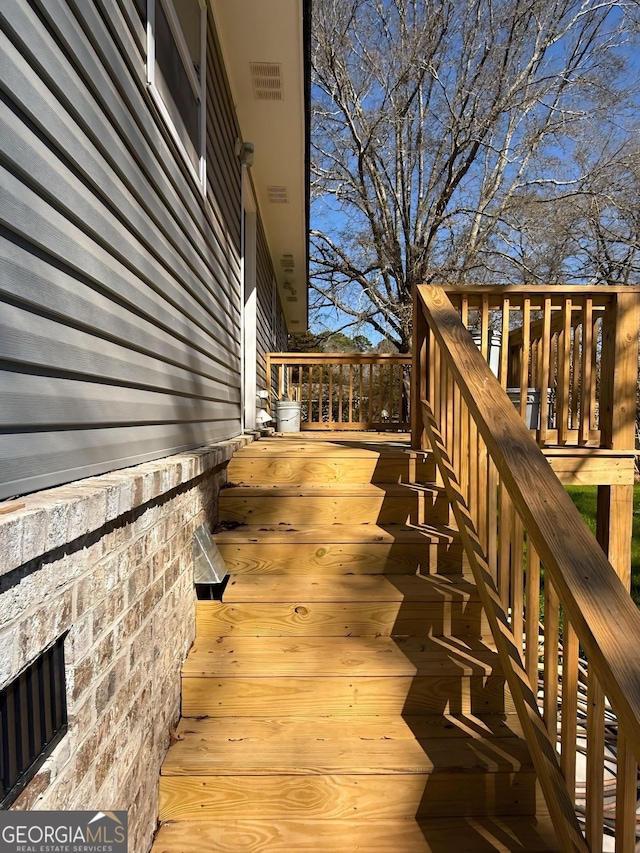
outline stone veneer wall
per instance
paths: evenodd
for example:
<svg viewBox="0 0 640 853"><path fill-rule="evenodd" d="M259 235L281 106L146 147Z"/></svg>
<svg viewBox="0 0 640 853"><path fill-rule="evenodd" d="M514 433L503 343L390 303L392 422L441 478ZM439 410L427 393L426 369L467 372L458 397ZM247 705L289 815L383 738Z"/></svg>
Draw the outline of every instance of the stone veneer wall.
<svg viewBox="0 0 640 853"><path fill-rule="evenodd" d="M226 462L247 439L240 438L27 496L25 508L0 517L0 689L12 679L65 631L69 631L65 644L69 731L11 808L20 809L127 809L129 813L129 853L144 853L149 849L156 823L159 769L169 744L169 728L177 722L180 710L180 667L195 634L195 596L193 584L192 533L201 522L216 523L219 487L226 479Z"/></svg>

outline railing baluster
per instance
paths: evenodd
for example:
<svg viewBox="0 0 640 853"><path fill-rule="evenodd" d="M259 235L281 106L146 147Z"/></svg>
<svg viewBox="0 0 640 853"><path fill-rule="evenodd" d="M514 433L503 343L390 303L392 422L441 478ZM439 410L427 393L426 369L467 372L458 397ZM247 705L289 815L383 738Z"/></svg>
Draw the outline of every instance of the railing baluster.
<svg viewBox="0 0 640 853"><path fill-rule="evenodd" d="M359 377L358 400L358 422L363 422L364 418L363 417L363 365L364 364L360 363L359 368Z"/></svg>
<svg viewBox="0 0 640 853"><path fill-rule="evenodd" d="M455 425L454 416L454 386L453 377L449 369L446 369L446 394L445 398L446 414L446 444L450 457L453 458L454 432Z"/></svg>
<svg viewBox="0 0 640 853"><path fill-rule="evenodd" d="M557 408L558 444L566 444L568 436L569 416L569 392L571 348L571 322L572 300L568 296L564 301L563 312L563 326L558 338L559 361L558 370L558 397Z"/></svg>
<svg viewBox="0 0 640 853"><path fill-rule="evenodd" d="M526 297L523 299L522 314L522 337L520 372L520 414L524 421L526 416L527 400L529 384L530 336L530 298Z"/></svg>
<svg viewBox="0 0 640 853"><path fill-rule="evenodd" d="M372 427L373 421L373 365L371 362L369 365L369 394L368 417L368 425Z"/></svg>
<svg viewBox="0 0 640 853"><path fill-rule="evenodd" d="M497 584L498 542L498 474L489 454L487 454L487 540L486 551L488 563L494 580Z"/></svg>
<svg viewBox="0 0 640 853"><path fill-rule="evenodd" d="M300 363L298 370L298 399L301 403L303 399L303 392L302 394L303 384L303 367Z"/></svg>
<svg viewBox="0 0 640 853"><path fill-rule="evenodd" d="M561 766L571 797L575 799L576 775L577 729L578 699L578 676L579 646L578 637L568 619L567 615L563 612L562 670L561 689Z"/></svg>
<svg viewBox="0 0 640 853"><path fill-rule="evenodd" d="M486 361L488 359L488 347L489 325L489 304L487 295L482 295L481 312L481 352Z"/></svg>
<svg viewBox="0 0 640 853"><path fill-rule="evenodd" d="M331 427L334 423L333 412L333 365L329 363L328 368L329 372L328 381L328 422Z"/></svg>
<svg viewBox="0 0 640 853"><path fill-rule="evenodd" d="M573 430L578 429L579 389L580 389L581 341L580 325L573 325L572 330L571 371L570 396L570 425Z"/></svg>
<svg viewBox="0 0 640 853"><path fill-rule="evenodd" d="M545 571L544 578L544 657L543 688L544 692L543 703L543 718L552 742L556 744L558 735L557 727L558 719L558 642L559 620L559 601L558 596L547 571Z"/></svg>
<svg viewBox="0 0 640 853"><path fill-rule="evenodd" d="M477 426L474 420L470 418L469 421L469 483L468 508L477 530L478 524L478 468L479 462L478 431Z"/></svg>
<svg viewBox="0 0 640 853"><path fill-rule="evenodd" d="M343 403L344 381L343 365L342 362L339 366L339 385L338 408L338 419L339 423L343 423Z"/></svg>
<svg viewBox="0 0 640 853"><path fill-rule="evenodd" d="M461 397L461 412L459 426L459 430L461 435L460 468L460 486L462 494L465 498L469 495L470 461L470 416L468 407L465 400Z"/></svg>
<svg viewBox="0 0 640 853"><path fill-rule="evenodd" d="M604 693L595 672L595 668L591 666L588 677L587 704L587 759L586 782L586 821L585 834L590 853L603 853L604 766L604 720L605 700Z"/></svg>
<svg viewBox="0 0 640 853"><path fill-rule="evenodd" d="M547 440L547 433L549 414L549 397L548 390L550 383L549 379L551 348L551 301L550 297L545 297L543 304L542 337L540 342L541 362L539 381L541 399L540 410L540 422L537 435L538 444L543 447Z"/></svg>
<svg viewBox="0 0 640 853"><path fill-rule="evenodd" d="M636 847L636 819L638 784L638 765L624 733L624 729L619 723L617 745L616 811L615 816L616 835L615 840L615 853L635 853Z"/></svg>
<svg viewBox="0 0 640 853"><path fill-rule="evenodd" d="M500 486L500 501L499 550L498 573L498 590L504 610L508 611L509 602L511 565L511 536L513 508L506 486L501 479Z"/></svg>
<svg viewBox="0 0 640 853"><path fill-rule="evenodd" d="M583 304L583 335L582 356L580 414L579 444L587 444L591 425L592 401L592 384L594 375L593 370L593 301L591 297L584 297Z"/></svg>
<svg viewBox="0 0 640 853"><path fill-rule="evenodd" d="M463 295L461 299L460 308L461 320L462 324L465 328L468 327L469 322L468 318L469 304L468 296Z"/></svg>
<svg viewBox="0 0 640 853"><path fill-rule="evenodd" d="M353 424L353 365L349 363L349 387L348 410L348 422Z"/></svg>
<svg viewBox="0 0 640 853"><path fill-rule="evenodd" d="M508 385L509 329L510 309L509 298L504 297L502 301L501 345L501 354L499 374L499 379L502 387L506 389Z"/></svg>
<svg viewBox="0 0 640 853"><path fill-rule="evenodd" d="M598 374L600 360L599 356L602 346L602 319L596 318L593 323L592 346L592 364L591 368L592 380L591 406L590 408L592 421L591 425L592 429L600 429L601 423L599 408L597 405L597 383L595 378Z"/></svg>
<svg viewBox="0 0 640 853"><path fill-rule="evenodd" d="M540 558L530 538L527 542L526 571L526 590L525 619L526 641L525 668L533 689L537 693L538 671L538 665L540 654L539 645L540 601L541 579Z"/></svg>
<svg viewBox="0 0 640 853"><path fill-rule="evenodd" d="M523 525L519 515L514 512L512 517L511 534L511 588L510 593L511 615L511 628L514 638L515 646L522 655L524 626L523 618L524 592L524 566L523 561L524 531Z"/></svg>

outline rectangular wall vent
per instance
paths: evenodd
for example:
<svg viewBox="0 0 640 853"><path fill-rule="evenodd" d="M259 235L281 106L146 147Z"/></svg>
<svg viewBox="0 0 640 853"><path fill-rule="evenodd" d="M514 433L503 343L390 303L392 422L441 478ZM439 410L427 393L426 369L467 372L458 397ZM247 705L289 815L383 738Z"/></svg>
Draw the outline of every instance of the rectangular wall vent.
<svg viewBox="0 0 640 853"><path fill-rule="evenodd" d="M287 188L284 186L267 186L268 199L270 203L288 203L288 197Z"/></svg>
<svg viewBox="0 0 640 853"><path fill-rule="evenodd" d="M2 791L0 809L7 809L17 798L67 731L67 714L64 651L65 634L46 650L17 677L0 691L0 770L2 777Z"/></svg>
<svg viewBox="0 0 640 853"><path fill-rule="evenodd" d="M254 95L255 100L272 101L279 101L283 100L283 96L281 74L281 67L279 63L257 63L251 62L250 69Z"/></svg>

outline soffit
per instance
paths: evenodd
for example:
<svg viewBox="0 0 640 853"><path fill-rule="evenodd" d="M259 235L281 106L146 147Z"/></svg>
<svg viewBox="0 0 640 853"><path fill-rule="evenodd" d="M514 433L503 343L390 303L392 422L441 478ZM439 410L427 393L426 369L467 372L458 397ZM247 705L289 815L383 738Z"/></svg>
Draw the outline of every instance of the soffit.
<svg viewBox="0 0 640 853"><path fill-rule="evenodd" d="M210 0L243 140L254 144L254 160L250 173L274 266L277 282L289 332L299 332L307 329L307 196L305 84L305 50L303 26L303 0Z"/></svg>

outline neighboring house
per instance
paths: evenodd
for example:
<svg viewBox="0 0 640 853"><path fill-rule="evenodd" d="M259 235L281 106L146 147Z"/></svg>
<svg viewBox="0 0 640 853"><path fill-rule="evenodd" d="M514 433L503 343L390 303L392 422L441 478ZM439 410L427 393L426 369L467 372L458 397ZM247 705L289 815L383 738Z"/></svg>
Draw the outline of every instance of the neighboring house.
<svg viewBox="0 0 640 853"><path fill-rule="evenodd" d="M245 429L254 429L266 380L265 352L285 349L287 332L306 330L308 191L308 2L301 0L16 0L1 4L0 207L0 500L22 496L15 511L0 515L0 688L4 702L12 702L14 680L47 649L65 647L67 721L43 741L60 741L36 777L25 786L26 754L3 756L3 805L26 808L129 808L134 851L147 849L153 827L158 766L179 708L178 666L193 637L192 533L198 523L214 520L217 490L224 477L224 464ZM15 737L4 714L2 737Z"/></svg>

